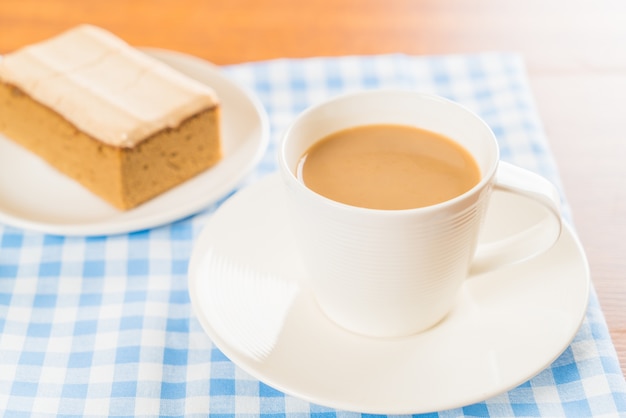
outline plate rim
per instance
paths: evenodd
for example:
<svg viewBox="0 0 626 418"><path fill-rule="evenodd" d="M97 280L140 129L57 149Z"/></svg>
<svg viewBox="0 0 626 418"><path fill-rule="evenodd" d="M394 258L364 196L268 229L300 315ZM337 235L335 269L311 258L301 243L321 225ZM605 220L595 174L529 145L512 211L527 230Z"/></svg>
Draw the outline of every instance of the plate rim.
<svg viewBox="0 0 626 418"><path fill-rule="evenodd" d="M258 121L260 135L255 137L256 145L253 153L241 164L236 173L232 175L210 194L208 198L191 200L187 206L173 208L164 214L152 212L137 217L133 215L134 211L142 208L142 205L126 211L121 211L111 207L116 213L109 218L77 223L39 220L28 217L23 217L6 211L0 206L0 223L4 225L47 234L63 236L78 236L85 237L124 234L152 228L168 224L192 215L198 212L225 197L232 191L239 187L245 177L251 173L261 160L268 147L270 140L270 124L268 115L260 100L255 93L242 85L222 71L219 66L196 56L181 52L162 48L146 47L141 47L137 49L160 61L173 60L184 66L194 66L210 73L230 89L236 90L251 106ZM195 176L210 175L211 167ZM230 158L234 158L236 153L217 163L218 165ZM184 182L164 193L174 190L187 182ZM10 139L3 135L3 140L8 141L13 145Z"/></svg>
<svg viewBox="0 0 626 418"><path fill-rule="evenodd" d="M207 234L211 227L210 221L205 225L196 240L190 258L188 269L188 290L193 312L203 331L209 338L214 346L220 350L235 366L240 368L258 380L291 396L320 405L341 410L372 414L419 414L458 408L481 402L515 388L534 377L551 364L567 349L576 336L585 320L591 291L591 282L589 264L582 245L573 228L568 222L564 220L564 230L568 236L560 239L567 239L575 247L577 262L581 262L583 269L579 272L580 276L578 286L584 294L584 302L577 309L580 315L569 337L561 342L559 350L551 355L542 366L526 373L525 377L497 389L485 392L484 396L477 396L469 401L462 401L450 402L435 409L430 408L426 409L401 407L360 408L356 405L339 400L323 399L310 393L304 393L294 390L275 380L273 376L269 377L264 376L262 367L256 368L251 367L246 363L242 364L232 359L230 353L237 350L229 346L210 323L200 306L201 301L197 291L199 280L199 271L205 255L207 242L211 242ZM276 180L278 176L274 171L258 181L242 189L228 199L230 200L250 188L259 186L261 182ZM228 210L228 205L224 205L217 210Z"/></svg>

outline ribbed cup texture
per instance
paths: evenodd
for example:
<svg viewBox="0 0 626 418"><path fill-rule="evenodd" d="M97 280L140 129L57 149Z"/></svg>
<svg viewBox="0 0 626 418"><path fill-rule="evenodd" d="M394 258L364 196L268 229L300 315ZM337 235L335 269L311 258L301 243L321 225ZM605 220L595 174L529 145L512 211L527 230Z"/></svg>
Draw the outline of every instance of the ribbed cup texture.
<svg viewBox="0 0 626 418"><path fill-rule="evenodd" d="M358 333L383 337L405 335L421 331L437 323L452 307L457 291L465 277L475 248L486 198L437 211L382 211L352 210L345 208L315 206L302 195L294 208L296 231L310 275L310 285L322 310L334 321L343 327Z"/></svg>
<svg viewBox="0 0 626 418"><path fill-rule="evenodd" d="M442 98L405 90L374 90L340 96L308 109L299 116L285 133L279 154L279 167L291 195L290 200L294 207L295 228L303 257L308 265L311 287L321 307L332 320L344 327L358 333L383 337L406 335L426 329L442 319L452 306L459 288L468 271L475 247L485 204L488 200L499 158L497 142L491 130L479 117L457 104ZM334 132L351 127L371 124L396 124L417 127L439 133L456 141L470 152L480 167L482 178L477 186L462 196L432 207L403 211L376 211L336 204L308 190L296 177L297 166L301 156L312 144Z"/></svg>

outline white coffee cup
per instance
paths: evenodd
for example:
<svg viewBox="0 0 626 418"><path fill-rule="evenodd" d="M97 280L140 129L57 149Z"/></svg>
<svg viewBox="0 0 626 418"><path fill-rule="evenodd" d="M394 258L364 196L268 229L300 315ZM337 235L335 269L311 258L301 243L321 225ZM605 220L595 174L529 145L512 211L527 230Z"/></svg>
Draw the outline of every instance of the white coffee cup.
<svg viewBox="0 0 626 418"><path fill-rule="evenodd" d="M463 281L472 275L531 258L548 250L558 239L562 227L558 191L546 179L531 172L500 161L498 144L492 130L479 117L461 105L440 97L402 90L372 90L340 96L310 108L298 116L284 135L279 151L279 169L288 193L296 239L308 274L307 282L322 311L339 326L359 334L378 337L405 336L425 330L440 322L452 308ZM351 206L331 200L310 190L297 176L296 169L301 156L314 143L332 133L351 127L372 124L396 124L419 127L442 134L460 143L473 155L481 170L481 179L475 187L460 196L432 206L400 210L379 210ZM534 200L547 209L543 222L523 232L486 246L478 245L479 234L493 189L515 193Z"/></svg>

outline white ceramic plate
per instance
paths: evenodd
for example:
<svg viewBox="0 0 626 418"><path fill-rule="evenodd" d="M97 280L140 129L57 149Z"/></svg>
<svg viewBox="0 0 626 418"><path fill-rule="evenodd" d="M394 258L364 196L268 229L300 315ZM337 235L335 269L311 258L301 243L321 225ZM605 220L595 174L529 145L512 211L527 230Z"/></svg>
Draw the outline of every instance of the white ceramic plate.
<svg viewBox="0 0 626 418"><path fill-rule="evenodd" d="M321 313L302 280L305 276L288 222L284 194L277 175L272 175L235 194L209 219L194 248L189 269L189 291L194 310L203 328L221 351L242 369L274 388L312 402L340 409L371 413L399 414L438 411L463 406L484 400L521 384L551 364L571 342L585 316L589 289L588 265L581 246L568 225L557 244L548 252L529 262L507 267L466 281L454 310L436 327L411 337L394 339L373 339L353 334L336 326ZM518 197L502 193L494 197L487 220L485 237L495 240L501 231L512 232L517 226L510 225L510 219L518 219L518 228L533 220L539 211Z"/></svg>
<svg viewBox="0 0 626 418"><path fill-rule="evenodd" d="M146 49L149 54L215 89L222 103L222 133L225 156L217 165L158 197L134 209L127 211L119 211L97 197L71 179L61 174L33 154L23 149L0 135L0 222L23 228L54 234L67 235L100 235L122 233L154 227L188 216L206 207L236 187L258 162L266 149L269 138L269 125L266 113L256 98L220 72L219 68L207 62L191 56L163 50Z"/></svg>

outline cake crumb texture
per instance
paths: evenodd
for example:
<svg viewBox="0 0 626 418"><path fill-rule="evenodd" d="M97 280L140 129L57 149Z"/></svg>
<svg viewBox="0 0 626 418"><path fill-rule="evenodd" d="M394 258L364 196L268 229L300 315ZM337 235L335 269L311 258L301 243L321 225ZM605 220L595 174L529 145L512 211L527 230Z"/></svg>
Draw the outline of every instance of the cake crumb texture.
<svg viewBox="0 0 626 418"><path fill-rule="evenodd" d="M0 133L41 157L56 169L77 181L92 192L117 208L127 210L147 201L215 165L222 157L220 130L220 106L216 94L208 87L199 93L203 98L188 93L187 85L195 88L198 82L178 73L173 78L175 86L182 79L189 102L180 102L181 95L177 94L177 104L169 109L168 102L172 88L171 80L163 83L165 89L158 91L160 83L151 83L149 101L159 100L161 114L176 114L175 124L164 115L162 120L143 121L135 116L142 110L130 109L128 118L136 119L127 136L124 132L115 134L127 138L133 136L132 141L118 142L103 139L72 121L73 116L60 111L54 106L37 99L24 85L36 86L37 82L31 76L38 71L31 69L27 84L13 73L8 78L1 65L4 60L0 60ZM109 100L111 92L100 93L104 86L112 87L110 78L100 86L91 86L98 83L97 78L88 80L85 96L73 86L72 94L65 97L64 109L72 108L81 109L80 117L99 120L101 106L90 107L91 103ZM60 91L54 92L58 85L53 82L45 88L48 93L62 97L66 82L58 84ZM113 43L125 54L140 53L121 41ZM140 108L142 97L136 96L132 98L122 97L115 102L136 103ZM150 69L145 65L153 59L146 56L140 59L143 72ZM46 83L51 79L49 75L42 78L41 83ZM81 54L77 51L63 51L63 54ZM162 63L158 62L159 74L163 74ZM19 54L30 49L25 48L14 53ZM125 109L115 111L125 116ZM53 52L44 49L45 55ZM166 74L175 71L168 68ZM120 69L124 74L129 69ZM56 41L55 48L61 48ZM144 129L149 124L150 130Z"/></svg>

